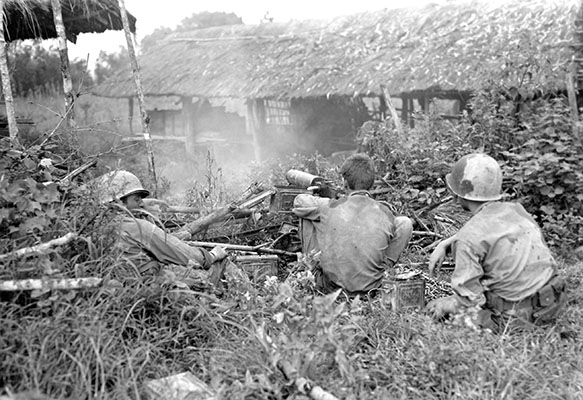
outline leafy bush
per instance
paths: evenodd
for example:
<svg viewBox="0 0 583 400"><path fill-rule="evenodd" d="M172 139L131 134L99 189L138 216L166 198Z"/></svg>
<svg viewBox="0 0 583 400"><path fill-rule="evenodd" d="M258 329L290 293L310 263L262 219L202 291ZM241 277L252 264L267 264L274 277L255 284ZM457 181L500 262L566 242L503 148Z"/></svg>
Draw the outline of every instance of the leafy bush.
<svg viewBox="0 0 583 400"><path fill-rule="evenodd" d="M543 228L547 240L565 254L574 247L583 243L582 229L583 193L581 165L583 165L583 147L581 141L582 124L573 122L566 98L533 96L524 100L509 98L504 93L504 88L492 89L479 93L473 100L473 108L472 120L467 119L462 123L473 139L479 138L482 148L502 163L504 172L504 187L507 194L524 205L527 210L535 216Z"/></svg>

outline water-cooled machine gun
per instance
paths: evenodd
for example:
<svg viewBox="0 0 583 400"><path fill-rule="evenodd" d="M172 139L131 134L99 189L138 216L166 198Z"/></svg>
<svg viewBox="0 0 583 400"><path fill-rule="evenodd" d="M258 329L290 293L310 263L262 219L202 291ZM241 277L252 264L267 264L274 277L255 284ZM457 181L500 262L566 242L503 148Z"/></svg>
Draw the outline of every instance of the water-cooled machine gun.
<svg viewBox="0 0 583 400"><path fill-rule="evenodd" d="M321 197L334 198L341 192L341 189L334 184L335 183L322 177L318 176L302 171L291 169L285 175L286 179L290 185L300 188L304 188L313 194Z"/></svg>
<svg viewBox="0 0 583 400"><path fill-rule="evenodd" d="M319 176L308 173L300 170L290 169L284 174L289 185L285 186L281 185L275 185L275 193L272 195L270 205L270 212L283 213L291 212L294 200L297 195L306 193L328 198L335 198L343 191L331 181Z"/></svg>

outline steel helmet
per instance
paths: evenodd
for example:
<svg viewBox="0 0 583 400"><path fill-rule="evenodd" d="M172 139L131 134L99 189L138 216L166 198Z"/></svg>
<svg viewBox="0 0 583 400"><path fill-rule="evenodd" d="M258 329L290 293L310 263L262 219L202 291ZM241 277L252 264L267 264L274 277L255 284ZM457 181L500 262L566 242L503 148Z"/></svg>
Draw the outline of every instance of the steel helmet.
<svg viewBox="0 0 583 400"><path fill-rule="evenodd" d="M454 194L464 199L474 201L493 201L501 199L502 177L501 169L495 159L485 154L475 153L462 157L453 167L451 173L446 175L446 181L449 188Z"/></svg>
<svg viewBox="0 0 583 400"><path fill-rule="evenodd" d="M124 170L117 170L108 173L98 178L96 184L97 193L100 203L104 203L119 199L132 194L138 194L145 198L151 193L142 187L140 180L133 174Z"/></svg>

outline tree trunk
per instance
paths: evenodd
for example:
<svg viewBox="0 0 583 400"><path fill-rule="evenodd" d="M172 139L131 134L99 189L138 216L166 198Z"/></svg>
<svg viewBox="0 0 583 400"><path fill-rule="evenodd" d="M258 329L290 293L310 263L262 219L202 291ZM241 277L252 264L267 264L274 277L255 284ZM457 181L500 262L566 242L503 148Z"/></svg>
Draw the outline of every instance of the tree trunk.
<svg viewBox="0 0 583 400"><path fill-rule="evenodd" d="M0 73L2 84L2 89L4 94L6 111L7 115L10 139L11 145L14 147L19 147L18 136L18 130L14 106L10 77L7 60L6 45L4 37L4 6L5 2L4 0L0 0Z"/></svg>
<svg viewBox="0 0 583 400"><path fill-rule="evenodd" d="M60 0L51 0L54 22L58 36L58 42L61 65L61 70L63 78L63 86L65 98L65 116L68 128L73 130L76 128L74 107L75 97L73 93L73 88L70 70L70 64L68 54L66 32L63 20ZM73 133L72 137L76 142L76 134Z"/></svg>
<svg viewBox="0 0 583 400"><path fill-rule="evenodd" d="M135 52L128 19L125 6L124 0L118 0L125 33L129 56L137 92L139 109L140 111L143 129L143 133L147 150L149 171L152 187L153 197L157 197L158 190L152 141L150 134L149 123L149 117L146 112L144 96L139 69Z"/></svg>

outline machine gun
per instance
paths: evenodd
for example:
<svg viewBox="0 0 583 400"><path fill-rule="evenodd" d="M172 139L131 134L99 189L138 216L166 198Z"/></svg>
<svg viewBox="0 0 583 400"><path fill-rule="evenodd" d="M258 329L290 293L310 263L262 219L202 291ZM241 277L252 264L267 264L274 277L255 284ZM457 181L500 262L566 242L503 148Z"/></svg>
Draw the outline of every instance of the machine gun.
<svg viewBox="0 0 583 400"><path fill-rule="evenodd" d="M321 197L332 198L336 198L339 193L341 193L341 189L335 185L332 181L324 179L323 177L318 176L305 172L293 169L291 169L285 175L286 179L290 185L299 188L305 189L310 192Z"/></svg>

